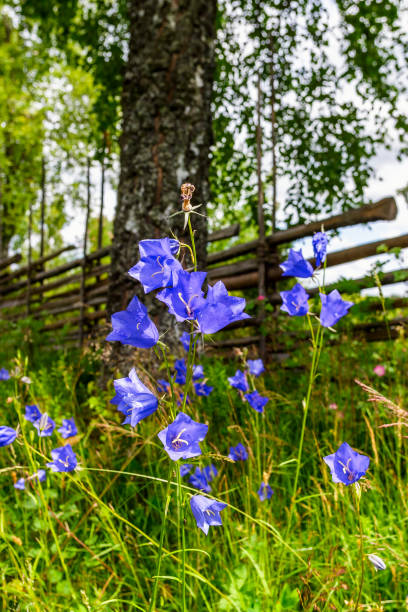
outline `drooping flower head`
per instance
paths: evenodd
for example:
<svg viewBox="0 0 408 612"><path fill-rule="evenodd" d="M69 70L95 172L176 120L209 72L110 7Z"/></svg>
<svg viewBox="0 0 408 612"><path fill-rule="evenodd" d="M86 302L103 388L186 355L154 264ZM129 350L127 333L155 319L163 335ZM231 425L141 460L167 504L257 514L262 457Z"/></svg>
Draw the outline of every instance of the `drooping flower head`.
<svg viewBox="0 0 408 612"><path fill-rule="evenodd" d="M157 299L165 303L168 307L170 313L176 317L177 321L181 322L187 320L192 320L196 319L196 312L200 306L204 304L204 294L201 288L206 276L206 272L188 272L183 270L178 275L178 280L176 285L172 288L168 288L163 290L156 295Z"/></svg>
<svg viewBox="0 0 408 612"><path fill-rule="evenodd" d="M38 471L31 476L30 477L29 479L38 479L39 482L44 482L46 479L46 471L43 469L39 469Z"/></svg>
<svg viewBox="0 0 408 612"><path fill-rule="evenodd" d="M3 368L0 368L0 381L8 380L10 379L10 375L7 369Z"/></svg>
<svg viewBox="0 0 408 612"><path fill-rule="evenodd" d="M369 560L373 565L376 571L380 570L384 570L386 569L386 565L383 559L377 555L375 554L368 554L367 556Z"/></svg>
<svg viewBox="0 0 408 612"><path fill-rule="evenodd" d="M62 421L62 425L58 430L58 431L64 439L77 435L78 431L73 417L68 419L63 419Z"/></svg>
<svg viewBox="0 0 408 612"><path fill-rule="evenodd" d="M190 476L189 481L192 486L198 489L207 493L211 492L211 487L208 481L204 472L197 467L194 473Z"/></svg>
<svg viewBox="0 0 408 612"><path fill-rule="evenodd" d="M208 534L209 526L214 525L222 525L220 513L227 505L226 503L218 502L201 495L194 495L190 500L190 506L198 527L207 535Z"/></svg>
<svg viewBox="0 0 408 612"><path fill-rule="evenodd" d="M77 459L75 453L72 448L70 444L66 444L65 446L54 449L51 452L51 456L53 461L46 464L53 472L69 472L74 470L77 466Z"/></svg>
<svg viewBox="0 0 408 612"><path fill-rule="evenodd" d="M342 300L340 293L335 289L327 295L319 293L322 305L320 316L320 322L323 327L333 327L341 318L347 314L349 309L354 303L350 301Z"/></svg>
<svg viewBox="0 0 408 612"><path fill-rule="evenodd" d="M309 310L308 300L309 296L305 289L298 283L290 290L286 291L281 291L280 294L282 301L281 310L287 312L291 316L303 316L307 314Z"/></svg>
<svg viewBox="0 0 408 612"><path fill-rule="evenodd" d="M193 368L193 381L196 381L202 379L200 378L204 378L204 373L203 366L201 365L194 365Z"/></svg>
<svg viewBox="0 0 408 612"><path fill-rule="evenodd" d="M194 383L194 387L196 395L201 396L209 396L212 391L213 391L213 387L208 385L203 381L202 382Z"/></svg>
<svg viewBox="0 0 408 612"><path fill-rule="evenodd" d="M9 445L13 443L17 436L17 431L10 427L6 426L0 426L0 447L3 447Z"/></svg>
<svg viewBox="0 0 408 612"><path fill-rule="evenodd" d="M26 405L25 408L25 419L32 423L40 419L42 415L40 411L37 406L38 405Z"/></svg>
<svg viewBox="0 0 408 612"><path fill-rule="evenodd" d="M254 376L257 377L265 371L265 368L262 359L257 359L253 360L247 360L247 362L249 369L249 373Z"/></svg>
<svg viewBox="0 0 408 612"><path fill-rule="evenodd" d="M385 366L379 364L374 367L373 371L377 376L381 377L385 375Z"/></svg>
<svg viewBox="0 0 408 612"><path fill-rule="evenodd" d="M326 258L327 248L328 241L327 234L323 232L316 232L313 237L312 242L314 254L316 261L316 267L318 267L324 262Z"/></svg>
<svg viewBox="0 0 408 612"><path fill-rule="evenodd" d="M190 473L191 470L193 466L192 464L182 464L180 467L180 473L181 477L183 477L189 473Z"/></svg>
<svg viewBox="0 0 408 612"><path fill-rule="evenodd" d="M344 442L335 453L323 458L325 462L330 468L333 482L338 483L342 483L348 486L359 480L365 474L368 469L370 460L366 455L361 455L352 449L348 443Z"/></svg>
<svg viewBox="0 0 408 612"><path fill-rule="evenodd" d="M114 386L116 394L110 403L117 405L117 410L123 413L126 417L122 424L130 424L133 428L143 419L156 411L158 405L158 401L156 397L139 379L133 367L128 377L120 379L114 380Z"/></svg>
<svg viewBox="0 0 408 612"><path fill-rule="evenodd" d="M139 300L135 295L125 310L113 314L111 318L113 330L106 338L107 341L118 341L125 345L129 345L141 348L151 348L158 342L159 334L155 325L148 316L146 307Z"/></svg>
<svg viewBox="0 0 408 612"><path fill-rule="evenodd" d="M264 407L269 400L269 398L261 396L257 390L253 391L253 392L245 394L245 398L249 403L252 408L258 412L262 413L264 409Z"/></svg>
<svg viewBox="0 0 408 612"><path fill-rule="evenodd" d="M222 329L231 323L241 320L246 319L251 317L247 313L243 312L246 304L246 299L234 296L230 296L223 282L219 281L213 286L209 286L205 303L199 306L197 316L197 320L200 331L204 334L212 334Z"/></svg>
<svg viewBox="0 0 408 612"><path fill-rule="evenodd" d="M249 389L248 384L245 373L239 370L238 369L233 377L228 377L228 380L231 386L240 390L244 392L248 391Z"/></svg>
<svg viewBox="0 0 408 612"><path fill-rule="evenodd" d="M236 447L230 447L229 451L228 458L234 461L244 461L248 459L248 453L245 447L242 443L238 443Z"/></svg>
<svg viewBox="0 0 408 612"><path fill-rule="evenodd" d="M176 371L176 375L175 382L181 385L183 385L186 383L187 367L186 363L184 358L176 360L174 366Z"/></svg>
<svg viewBox="0 0 408 612"><path fill-rule="evenodd" d="M37 430L39 437L46 437L52 435L56 425L53 419L51 419L47 413L43 413L39 419L33 421L33 425Z"/></svg>
<svg viewBox="0 0 408 612"><path fill-rule="evenodd" d="M178 241L167 238L155 240L144 240L139 243L139 249L141 258L139 262L128 271L129 275L134 278L140 281L146 293L158 288L172 286L177 282L178 274L182 269L180 262L172 255L179 250L179 245Z"/></svg>
<svg viewBox="0 0 408 612"><path fill-rule="evenodd" d="M186 413L181 412L177 416L173 423L157 434L170 458L174 461L181 459L187 459L198 456L202 454L199 444L200 441L204 440L208 430L208 425L203 424L193 421Z"/></svg>
<svg viewBox="0 0 408 612"><path fill-rule="evenodd" d="M308 261L304 259L301 248L299 251L294 250L294 249L290 249L288 259L283 262L279 264L283 272L282 276L289 276L303 278L310 278L313 274L313 269L312 265Z"/></svg>
<svg viewBox="0 0 408 612"><path fill-rule="evenodd" d="M266 501L264 500L270 499L274 492L273 491L269 484L267 484L264 482L262 482L259 489L257 493L261 502Z"/></svg>
<svg viewBox="0 0 408 612"><path fill-rule="evenodd" d="M14 488L20 490L24 490L25 488L25 480L23 477L19 479L13 484Z"/></svg>

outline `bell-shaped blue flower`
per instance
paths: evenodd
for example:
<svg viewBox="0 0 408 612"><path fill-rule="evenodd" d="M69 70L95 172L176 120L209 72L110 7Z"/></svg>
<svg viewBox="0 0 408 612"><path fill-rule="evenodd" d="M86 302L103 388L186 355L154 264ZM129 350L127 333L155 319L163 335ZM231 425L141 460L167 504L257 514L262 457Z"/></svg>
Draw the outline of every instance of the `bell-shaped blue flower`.
<svg viewBox="0 0 408 612"><path fill-rule="evenodd" d="M203 366L201 365L194 365L193 368L193 377L192 375L193 381L201 380L199 379L204 378L204 373Z"/></svg>
<svg viewBox="0 0 408 612"><path fill-rule="evenodd" d="M209 286L205 303L199 306L197 316L197 320L200 332L204 334L212 334L222 329L233 322L249 318L251 317L243 311L246 305L246 299L234 296L230 296L225 286L222 281L218 281L214 286Z"/></svg>
<svg viewBox="0 0 408 612"><path fill-rule="evenodd" d="M68 419L63 419L62 421L62 425L58 430L58 431L64 439L77 435L78 431L73 417Z"/></svg>
<svg viewBox="0 0 408 612"><path fill-rule="evenodd" d="M176 360L174 365L176 372L176 376L175 381L177 384L184 385L186 382L187 368L186 363L184 358Z"/></svg>
<svg viewBox="0 0 408 612"><path fill-rule="evenodd" d="M157 434L170 458L174 461L181 459L187 459L198 456L202 454L199 444L200 441L204 440L208 430L208 425L203 424L193 421L186 413L181 412L177 416L173 423Z"/></svg>
<svg viewBox="0 0 408 612"><path fill-rule="evenodd" d="M280 266L283 271L282 276L290 276L302 278L310 278L313 274L313 269L312 265L308 261L304 259L301 248L299 251L294 250L294 249L290 249L288 259L281 263Z"/></svg>
<svg viewBox="0 0 408 612"><path fill-rule="evenodd" d="M323 458L325 462L330 468L333 482L348 485L352 484L364 476L369 466L369 457L360 454L353 450L348 443L344 442L335 453Z"/></svg>
<svg viewBox="0 0 408 612"><path fill-rule="evenodd" d="M197 467L194 473L190 476L189 481L192 486L204 492L208 493L211 491L211 487L208 481L204 472Z"/></svg>
<svg viewBox="0 0 408 612"><path fill-rule="evenodd" d="M10 375L7 369L3 368L0 368L0 381L3 380L8 380L10 379Z"/></svg>
<svg viewBox="0 0 408 612"><path fill-rule="evenodd" d="M281 310L287 312L291 316L303 316L307 314L309 310L309 306L308 302L309 296L305 289L298 283L290 290L279 292L282 300Z"/></svg>
<svg viewBox="0 0 408 612"><path fill-rule="evenodd" d="M28 478L31 480L36 479L38 479L39 482L44 482L46 479L46 471L43 469L39 469L38 471Z"/></svg>
<svg viewBox="0 0 408 612"><path fill-rule="evenodd" d="M37 406L38 405L26 405L25 408L25 419L32 423L33 423L39 419L40 419L42 415L40 411Z"/></svg>
<svg viewBox="0 0 408 612"><path fill-rule="evenodd" d="M13 443L17 436L17 431L10 427L6 426L0 426L0 447L3 447L9 445Z"/></svg>
<svg viewBox="0 0 408 612"><path fill-rule="evenodd" d="M194 387L196 395L201 396L209 396L209 394L213 391L213 387L208 385L203 381L202 382L194 383Z"/></svg>
<svg viewBox="0 0 408 612"><path fill-rule="evenodd" d="M188 272L183 270L178 275L178 280L176 285L172 288L165 289L157 294L156 297L167 305L170 313L174 315L179 322L187 320L194 320L196 317L196 311L204 302L204 294L201 288L206 276L206 272Z"/></svg>
<svg viewBox="0 0 408 612"><path fill-rule="evenodd" d="M238 443L236 447L230 447L229 451L228 458L234 461L244 461L248 459L248 453L245 447L242 443Z"/></svg>
<svg viewBox="0 0 408 612"><path fill-rule="evenodd" d="M375 554L368 554L367 556L369 560L373 565L376 571L381 570L385 570L387 567L383 559L377 555Z"/></svg>
<svg viewBox="0 0 408 612"><path fill-rule="evenodd" d="M25 480L23 477L19 479L13 484L14 488L20 490L24 490L25 488Z"/></svg>
<svg viewBox="0 0 408 612"><path fill-rule="evenodd" d="M266 501L264 500L270 499L274 492L273 491L269 484L262 482L259 489L257 493L261 502Z"/></svg>
<svg viewBox="0 0 408 612"><path fill-rule="evenodd" d="M335 289L327 295L319 293L322 306L320 316L320 322L323 327L331 327L337 323L341 318L347 314L350 307L354 305L354 303L350 301L342 300L341 296L338 290Z"/></svg>
<svg viewBox="0 0 408 612"><path fill-rule="evenodd" d="M158 288L172 286L177 283L178 273L183 269L179 261L173 257L174 247L174 243L176 243L176 252L178 251L179 245L178 241L167 238L156 240L147 240L139 242L139 249L141 256L141 260L133 267L128 272L130 276L140 281L146 293Z"/></svg>
<svg viewBox="0 0 408 612"><path fill-rule="evenodd" d="M51 436L56 426L55 422L51 419L47 413L43 413L40 418L33 422L33 425L37 430L39 437L44 437Z"/></svg>
<svg viewBox="0 0 408 612"><path fill-rule="evenodd" d="M207 535L208 534L209 526L214 525L222 525L220 514L220 512L228 505L224 503L215 501L202 495L194 495L190 500L190 506L198 527Z"/></svg>
<svg viewBox="0 0 408 612"><path fill-rule="evenodd" d="M141 348L150 348L157 344L159 336L158 331L155 325L148 316L146 307L139 300L135 295L124 311L120 311L112 315L111 319L113 330L105 339L109 341L118 341L125 345L129 345Z"/></svg>
<svg viewBox="0 0 408 612"><path fill-rule="evenodd" d="M258 412L262 413L264 409L264 407L269 400L267 397L264 397L260 395L258 391L253 391L253 392L245 394L245 398L249 403L252 408Z"/></svg>
<svg viewBox="0 0 408 612"><path fill-rule="evenodd" d="M74 470L77 466L77 459L75 453L72 448L70 444L66 444L65 446L54 449L51 452L51 456L53 461L46 464L53 472L69 472Z"/></svg>
<svg viewBox="0 0 408 612"><path fill-rule="evenodd" d="M313 249L316 262L315 263L317 268L324 262L326 258L327 248L328 241L327 234L323 232L318 232L314 234L312 241Z"/></svg>
<svg viewBox="0 0 408 612"><path fill-rule="evenodd" d="M265 371L265 368L262 359L257 359L253 360L247 360L247 362L249 369L249 373L254 376L257 377Z"/></svg>
<svg viewBox="0 0 408 612"><path fill-rule="evenodd" d="M147 239L139 241L139 251L141 259L145 259L166 254L173 256L177 255L180 247L179 241L175 239L171 239L167 238L161 239Z"/></svg>
<svg viewBox="0 0 408 612"><path fill-rule="evenodd" d="M231 386L240 390L244 392L248 391L249 389L248 384L245 373L239 370L238 369L233 377L228 377L228 380Z"/></svg>
<svg viewBox="0 0 408 612"><path fill-rule="evenodd" d="M121 379L114 380L114 386L116 393L115 397L111 401L112 404L117 405L117 410L123 413L126 417L122 424L130 424L133 428L143 419L156 411L158 404L158 400L154 394L142 383L138 377L134 368L129 372L129 376Z"/></svg>

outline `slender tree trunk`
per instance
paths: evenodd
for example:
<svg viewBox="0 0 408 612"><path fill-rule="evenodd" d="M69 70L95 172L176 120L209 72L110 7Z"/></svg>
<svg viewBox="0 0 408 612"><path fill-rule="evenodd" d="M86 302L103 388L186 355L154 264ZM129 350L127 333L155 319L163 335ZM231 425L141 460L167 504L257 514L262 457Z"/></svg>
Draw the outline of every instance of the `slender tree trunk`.
<svg viewBox="0 0 408 612"><path fill-rule="evenodd" d="M125 308L134 294L142 295L145 303L151 301L127 275L127 270L138 261L138 242L142 239L171 236L171 232L183 240L188 240L188 230L183 233L183 215L170 216L180 209L180 185L186 181L196 186L192 204L202 204L198 212L205 214L209 190L208 180L209 154L212 133L210 109L214 64L216 0L129 0L130 36L129 57L125 73L122 101L123 115L123 129L121 141L121 168L118 203L115 220L108 311L111 313ZM205 264L207 231L205 217L192 215L193 226L197 231L198 258L201 267ZM154 316L162 321L161 307L155 300Z"/></svg>

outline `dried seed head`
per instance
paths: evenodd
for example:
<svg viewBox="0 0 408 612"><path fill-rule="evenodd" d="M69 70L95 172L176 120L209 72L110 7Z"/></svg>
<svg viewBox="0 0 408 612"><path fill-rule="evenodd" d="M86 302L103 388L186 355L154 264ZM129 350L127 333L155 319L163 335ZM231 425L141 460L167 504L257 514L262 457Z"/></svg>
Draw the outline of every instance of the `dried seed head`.
<svg viewBox="0 0 408 612"><path fill-rule="evenodd" d="M181 198L182 210L185 212L191 212L192 208L191 201L193 193L195 190L195 186L189 183L186 183L181 185Z"/></svg>

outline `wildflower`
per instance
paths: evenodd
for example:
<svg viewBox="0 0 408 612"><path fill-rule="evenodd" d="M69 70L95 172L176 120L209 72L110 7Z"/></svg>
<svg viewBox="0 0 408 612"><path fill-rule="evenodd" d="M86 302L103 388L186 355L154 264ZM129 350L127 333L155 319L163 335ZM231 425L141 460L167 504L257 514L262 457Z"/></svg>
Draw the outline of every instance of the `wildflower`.
<svg viewBox="0 0 408 612"><path fill-rule="evenodd" d="M51 436L56 426L54 420L49 417L47 413L43 413L40 418L34 421L33 425L37 430L39 436L42 437Z"/></svg>
<svg viewBox="0 0 408 612"><path fill-rule="evenodd" d="M258 391L255 390L254 392L248 393L244 396L254 410L261 413L263 412L264 407L269 400L269 399L260 395Z"/></svg>
<svg viewBox="0 0 408 612"><path fill-rule="evenodd" d="M198 527L207 535L210 525L222 525L220 513L227 505L226 503L218 502L201 495L194 495L190 501L190 506Z"/></svg>
<svg viewBox="0 0 408 612"><path fill-rule="evenodd" d="M113 330L105 339L109 341L118 341L125 345L129 345L141 348L151 348L158 342L159 334L155 325L148 316L146 307L135 296L124 311L117 312L112 315L111 319Z"/></svg>
<svg viewBox="0 0 408 612"><path fill-rule="evenodd" d="M287 312L291 316L303 316L307 314L309 310L308 300L309 296L305 289L298 283L289 291L283 291L279 293L282 299L282 304L280 308L283 311Z"/></svg>
<svg viewBox="0 0 408 612"><path fill-rule="evenodd" d="M10 379L10 375L8 370L4 368L0 368L0 380L8 380Z"/></svg>
<svg viewBox="0 0 408 612"><path fill-rule="evenodd" d="M188 474L191 470L193 466L192 464L184 464L180 466L180 473L181 477L183 477Z"/></svg>
<svg viewBox="0 0 408 612"><path fill-rule="evenodd" d="M213 387L208 385L203 381L202 382L194 383L194 387L196 395L201 396L207 396L213 391Z"/></svg>
<svg viewBox="0 0 408 612"><path fill-rule="evenodd" d="M374 554L368 554L367 556L368 558L375 568L376 571L380 570L384 570L386 569L386 565L382 558Z"/></svg>
<svg viewBox="0 0 408 612"><path fill-rule="evenodd" d="M266 501L264 500L270 499L274 492L270 486L270 485L264 482L262 482L258 491L257 492L261 502Z"/></svg>
<svg viewBox="0 0 408 612"><path fill-rule="evenodd" d="M178 241L167 238L155 240L144 240L139 243L139 249L141 257L140 261L128 271L130 276L140 281L146 293L158 288L172 286L177 283L178 273L183 269L179 261L172 255L179 250L179 245Z"/></svg>
<svg viewBox="0 0 408 612"><path fill-rule="evenodd" d="M23 478L19 478L14 484L14 488L21 490L24 490L25 488L25 479Z"/></svg>
<svg viewBox="0 0 408 612"><path fill-rule="evenodd" d="M182 337L181 335L180 341L182 344L184 349L188 352L190 347L190 341L191 335L187 332L183 332Z"/></svg>
<svg viewBox="0 0 408 612"><path fill-rule="evenodd" d="M200 447L198 443L204 439L208 430L208 425L203 424L193 421L186 413L181 412L177 416L173 423L157 434L170 458L174 461L181 459L187 459L198 456L202 454Z"/></svg>
<svg viewBox="0 0 408 612"><path fill-rule="evenodd" d="M194 473L190 476L189 481L192 486L198 489L207 493L211 492L211 488L207 479L203 471L202 471L197 467Z"/></svg>
<svg viewBox="0 0 408 612"><path fill-rule="evenodd" d="M72 448L70 444L66 444L66 445L52 450L51 454L53 461L46 464L53 472L69 472L74 470L77 466L77 459L75 453Z"/></svg>
<svg viewBox="0 0 408 612"><path fill-rule="evenodd" d="M329 409L332 410L337 410L338 406L336 403L330 403L329 405Z"/></svg>
<svg viewBox="0 0 408 612"><path fill-rule="evenodd" d="M203 367L202 365L195 365L197 366L193 366L193 381L196 381L202 379L200 378L204 378L204 374Z"/></svg>
<svg viewBox="0 0 408 612"><path fill-rule="evenodd" d="M70 419L63 419L62 421L62 425L58 430L61 435L64 439L77 435L78 431L75 423L73 418L68 418Z"/></svg>
<svg viewBox="0 0 408 612"><path fill-rule="evenodd" d="M28 385L32 383L32 380L27 376L22 376L20 380L23 383L28 384Z"/></svg>
<svg viewBox="0 0 408 612"><path fill-rule="evenodd" d="M328 239L326 233L322 232L318 232L314 234L312 241L313 249L316 262L315 263L317 268L325 261L326 257Z"/></svg>
<svg viewBox="0 0 408 612"><path fill-rule="evenodd" d="M198 309L197 318L198 325L201 333L206 334L212 334L222 329L233 322L249 318L251 317L243 311L246 304L246 300L240 297L230 296L225 286L222 281L218 281L214 286L209 286L205 303L200 305Z"/></svg>
<svg viewBox="0 0 408 612"><path fill-rule="evenodd" d="M302 254L302 250L297 251L293 249L290 249L288 259L281 263L280 266L283 271L282 276L290 276L302 278L310 278L313 274L313 268L309 261L305 260Z"/></svg>
<svg viewBox="0 0 408 612"><path fill-rule="evenodd" d="M114 380L114 386L116 394L110 403L117 405L117 410L123 413L126 417L122 424L130 424L133 428L143 419L156 411L158 405L158 401L154 394L150 392L148 388L142 383L138 377L134 368L132 368L128 377Z"/></svg>
<svg viewBox="0 0 408 612"><path fill-rule="evenodd" d="M366 455L361 455L352 449L348 443L344 442L335 453L323 458L325 462L330 468L333 482L337 483L341 482L347 486L356 482L364 475L368 469L370 460Z"/></svg>
<svg viewBox="0 0 408 612"><path fill-rule="evenodd" d="M257 359L253 360L248 360L247 362L249 369L249 373L254 376L257 377L265 371L265 368L262 359Z"/></svg>
<svg viewBox="0 0 408 612"><path fill-rule="evenodd" d="M38 405L26 405L25 408L25 419L32 423L36 422L35 421L40 419L42 415L40 411L37 406Z"/></svg>
<svg viewBox="0 0 408 612"><path fill-rule="evenodd" d="M263 295L257 295L259 296L255 299L258 301L262 301L266 299L267 298Z"/></svg>
<svg viewBox="0 0 408 612"><path fill-rule="evenodd" d="M6 426L0 426L0 447L6 446L12 444L16 438L17 436L17 431L10 427Z"/></svg>
<svg viewBox="0 0 408 612"><path fill-rule="evenodd" d="M373 371L377 376L381 377L385 375L385 367L382 365L378 365L374 367Z"/></svg>
<svg viewBox="0 0 408 612"><path fill-rule="evenodd" d="M183 386L186 382L187 368L186 363L184 358L182 359L176 360L176 361L174 366L176 371L176 375L175 382Z"/></svg>
<svg viewBox="0 0 408 612"><path fill-rule="evenodd" d="M229 452L228 458L234 461L244 461L248 459L248 453L246 449L242 443L237 443L239 444L235 447L230 447Z"/></svg>
<svg viewBox="0 0 408 612"><path fill-rule="evenodd" d="M240 390L244 392L248 391L249 389L245 373L239 370L238 369L233 377L228 377L228 380L231 386Z"/></svg>
<svg viewBox="0 0 408 612"><path fill-rule="evenodd" d="M159 392L160 393L165 393L169 391L171 387L170 386L170 385L166 380L162 379L158 379L157 382L158 384L157 389Z"/></svg>
<svg viewBox="0 0 408 612"><path fill-rule="evenodd" d="M46 471L43 469L39 469L38 471L28 478L31 480L32 479L38 479L39 482L44 482L46 479Z"/></svg>
<svg viewBox="0 0 408 612"><path fill-rule="evenodd" d="M204 304L204 294L201 288L206 276L206 272L188 272L183 270L179 273L177 284L172 288L168 288L163 290L156 295L157 299L165 303L168 307L170 313L174 315L179 322L186 320L193 320L197 317L195 313L198 308Z"/></svg>
<svg viewBox="0 0 408 612"><path fill-rule="evenodd" d="M331 327L337 323L342 317L346 315L350 307L353 306L353 302L342 300L341 296L337 289L326 295L319 293L322 305L320 316L320 322L323 327Z"/></svg>

